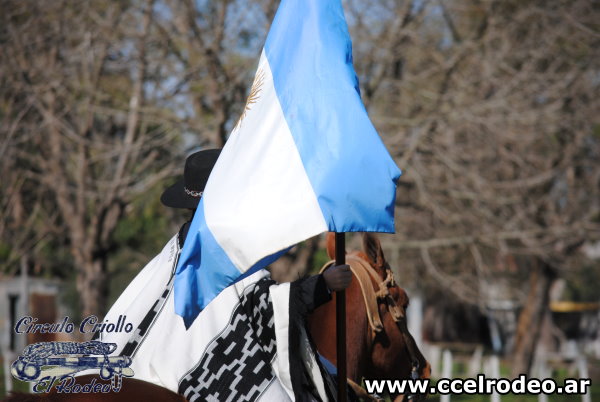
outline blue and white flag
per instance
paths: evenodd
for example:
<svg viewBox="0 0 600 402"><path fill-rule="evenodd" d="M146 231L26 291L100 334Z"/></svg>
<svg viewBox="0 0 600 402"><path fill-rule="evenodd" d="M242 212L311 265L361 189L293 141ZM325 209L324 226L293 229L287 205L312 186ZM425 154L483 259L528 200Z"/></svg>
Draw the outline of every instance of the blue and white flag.
<svg viewBox="0 0 600 402"><path fill-rule="evenodd" d="M189 327L200 312L220 291L240 278L266 266L291 246L325 231L342 232L359 231L394 232L394 207L396 183L400 173L374 128L361 101L358 82L352 63L351 41L340 0L283 0L273 22L265 44L247 103L210 176L192 223L178 264L175 282L175 309Z"/></svg>

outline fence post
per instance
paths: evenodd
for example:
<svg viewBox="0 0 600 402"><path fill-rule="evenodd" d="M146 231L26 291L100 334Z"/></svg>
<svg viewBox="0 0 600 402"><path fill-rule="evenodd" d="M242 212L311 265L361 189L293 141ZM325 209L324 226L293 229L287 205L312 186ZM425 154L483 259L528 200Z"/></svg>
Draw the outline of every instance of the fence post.
<svg viewBox="0 0 600 402"><path fill-rule="evenodd" d="M498 379L500 378L500 368L499 359L498 355L494 354L487 359L485 371L487 376L491 378ZM500 402L501 400L500 396L494 388L494 392L491 394L490 401L493 402Z"/></svg>
<svg viewBox="0 0 600 402"><path fill-rule="evenodd" d="M583 353L580 353L577 359L578 377L580 379L585 378L589 378L589 374L586 357ZM591 397L590 392L588 392L582 395L582 402L591 402Z"/></svg>
<svg viewBox="0 0 600 402"><path fill-rule="evenodd" d="M13 390L12 376L10 372L10 368L13 358L12 353L3 347L2 351L1 356L3 364L4 378L6 395Z"/></svg>
<svg viewBox="0 0 600 402"><path fill-rule="evenodd" d="M442 364L442 378L448 378L448 379L452 378L452 364L453 366L452 352L447 349L443 351ZM440 395L440 402L450 402L450 394L445 395Z"/></svg>
<svg viewBox="0 0 600 402"><path fill-rule="evenodd" d="M537 360L536 368L537 373L536 373L538 378L541 379L549 378L551 374L546 361L545 357L539 356ZM540 393L538 396L538 402L548 402L548 397L545 393Z"/></svg>
<svg viewBox="0 0 600 402"><path fill-rule="evenodd" d="M469 361L468 368L468 376L474 378L480 373L481 373L482 365L483 347L480 345L478 345L475 350Z"/></svg>
<svg viewBox="0 0 600 402"><path fill-rule="evenodd" d="M429 361L431 368L431 376L434 378L440 378L440 371L441 349L439 345L429 343L426 344L427 348L427 356L426 356Z"/></svg>

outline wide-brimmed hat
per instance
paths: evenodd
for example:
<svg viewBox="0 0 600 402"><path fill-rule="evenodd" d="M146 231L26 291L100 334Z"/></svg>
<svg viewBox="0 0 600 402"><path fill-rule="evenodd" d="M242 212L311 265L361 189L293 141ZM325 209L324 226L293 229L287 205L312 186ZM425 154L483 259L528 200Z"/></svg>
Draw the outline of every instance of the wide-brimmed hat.
<svg viewBox="0 0 600 402"><path fill-rule="evenodd" d="M191 155L186 159L183 178L179 180L174 184L166 189L161 196L161 202L168 207L177 208L196 209L206 184L211 171L215 164L221 151L220 149L210 149L197 152Z"/></svg>

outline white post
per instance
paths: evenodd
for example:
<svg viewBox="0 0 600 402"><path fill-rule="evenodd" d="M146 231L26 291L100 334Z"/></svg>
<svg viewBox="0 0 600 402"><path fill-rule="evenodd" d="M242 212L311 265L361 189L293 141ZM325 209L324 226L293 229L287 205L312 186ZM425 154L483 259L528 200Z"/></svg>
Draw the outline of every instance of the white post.
<svg viewBox="0 0 600 402"><path fill-rule="evenodd" d="M431 376L434 378L440 378L440 371L441 349L439 346L434 344L428 343L426 350L427 350L426 357L429 362L431 366Z"/></svg>
<svg viewBox="0 0 600 402"><path fill-rule="evenodd" d="M27 269L27 260L25 256L22 256L20 260L20 278L19 301L20 306L17 307L17 311L16 318L17 320L21 317L27 316L29 313L29 281ZM27 345L27 336L23 335L16 337L15 342L15 349L19 354Z"/></svg>
<svg viewBox="0 0 600 402"><path fill-rule="evenodd" d="M537 374L538 378L542 380L546 378L549 378L551 375L550 371L547 365L546 359L541 357L538 358L537 367ZM548 395L544 394L545 393L540 393L538 396L538 402L548 402Z"/></svg>
<svg viewBox="0 0 600 402"><path fill-rule="evenodd" d="M443 351L442 376L442 378L448 378L448 379L452 378L452 352L447 349ZM450 395L449 394L445 395L440 395L440 402L450 402Z"/></svg>
<svg viewBox="0 0 600 402"><path fill-rule="evenodd" d="M600 337L597 338L597 339L593 341L592 346L592 351L597 359L600 359ZM599 319L600 321L600 318ZM600 331L599 332L600 334Z"/></svg>
<svg viewBox="0 0 600 402"><path fill-rule="evenodd" d="M492 355L488 361L488 369L490 378L499 379L500 377L500 368L499 359L497 355ZM494 392L491 395L490 402L500 402L500 396L494 388Z"/></svg>
<svg viewBox="0 0 600 402"><path fill-rule="evenodd" d="M483 347L480 345L478 345L475 350L469 362L468 367L468 376L474 378L480 373L481 373L482 365Z"/></svg>
<svg viewBox="0 0 600 402"><path fill-rule="evenodd" d="M580 353L577 359L577 361L578 375L579 379L585 378L589 378L589 373L586 358L584 354ZM582 402L591 402L591 397L590 392L588 392L582 395Z"/></svg>
<svg viewBox="0 0 600 402"><path fill-rule="evenodd" d="M423 300L419 292L414 292L410 298L410 305L409 310L407 315L409 332L411 333L417 345L421 348L422 342L422 333L423 311Z"/></svg>
<svg viewBox="0 0 600 402"><path fill-rule="evenodd" d="M2 355L4 375L5 389L7 394L12 391L13 387L12 377L10 371L10 365L12 364L13 358L12 354L6 349L2 350Z"/></svg>

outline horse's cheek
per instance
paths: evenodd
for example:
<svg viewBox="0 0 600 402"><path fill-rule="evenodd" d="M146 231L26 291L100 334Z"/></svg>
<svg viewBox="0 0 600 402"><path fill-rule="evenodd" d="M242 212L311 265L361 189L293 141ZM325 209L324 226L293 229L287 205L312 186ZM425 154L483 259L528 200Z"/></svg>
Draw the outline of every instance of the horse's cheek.
<svg viewBox="0 0 600 402"><path fill-rule="evenodd" d="M384 324L385 332L376 335L372 350L372 358L373 366L383 378L397 379L410 377L410 358L406 349L403 336L390 314L385 313L382 315Z"/></svg>

